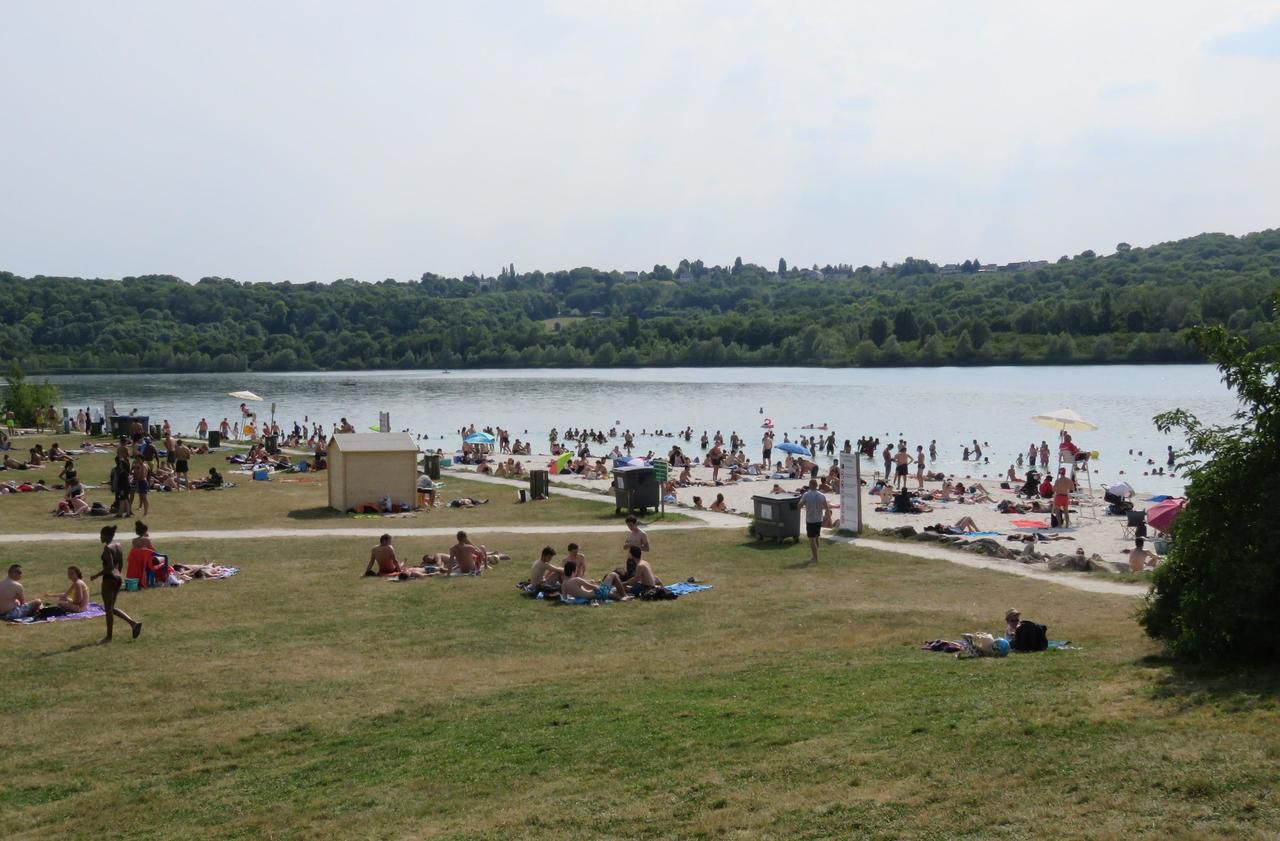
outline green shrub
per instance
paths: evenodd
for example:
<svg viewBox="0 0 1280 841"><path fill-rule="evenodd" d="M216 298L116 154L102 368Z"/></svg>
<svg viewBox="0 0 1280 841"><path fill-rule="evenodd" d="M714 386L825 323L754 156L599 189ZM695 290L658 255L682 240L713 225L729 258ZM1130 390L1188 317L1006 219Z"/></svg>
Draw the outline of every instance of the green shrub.
<svg viewBox="0 0 1280 841"><path fill-rule="evenodd" d="M1155 418L1160 430L1184 429L1190 443L1180 466L1189 480L1188 505L1176 525L1173 545L1165 562L1158 567L1138 620L1149 636L1164 641L1174 655L1187 659L1273 661L1280 657L1280 531L1273 521L1280 508L1280 417L1276 407L1280 391L1280 347L1272 345L1250 352L1244 339L1217 327L1192 331L1193 340L1221 368L1225 382L1237 392L1242 404L1233 424L1209 427L1181 409Z"/></svg>
<svg viewBox="0 0 1280 841"><path fill-rule="evenodd" d="M3 397L3 410L14 412L16 421L19 426L34 426L35 410L59 403L59 392L57 387L45 381L41 383L33 383L27 382L17 362L13 362L5 378L6 385Z"/></svg>

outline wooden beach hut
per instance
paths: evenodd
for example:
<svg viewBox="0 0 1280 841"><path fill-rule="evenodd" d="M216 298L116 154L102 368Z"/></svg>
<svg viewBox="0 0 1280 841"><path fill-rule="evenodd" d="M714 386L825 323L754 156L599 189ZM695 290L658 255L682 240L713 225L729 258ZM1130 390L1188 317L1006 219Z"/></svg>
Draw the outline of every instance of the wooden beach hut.
<svg viewBox="0 0 1280 841"><path fill-rule="evenodd" d="M402 505L415 506L418 452L416 444L408 433L339 433L332 436L327 448L329 507L344 511L364 505L380 506L383 499L389 497L397 511Z"/></svg>

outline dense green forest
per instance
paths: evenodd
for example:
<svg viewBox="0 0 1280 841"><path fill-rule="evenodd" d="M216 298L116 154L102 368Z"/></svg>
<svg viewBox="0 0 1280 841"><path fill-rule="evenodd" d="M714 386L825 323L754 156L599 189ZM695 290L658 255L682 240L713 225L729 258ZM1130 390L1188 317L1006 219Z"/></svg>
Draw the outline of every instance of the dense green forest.
<svg viewBox="0 0 1280 841"><path fill-rule="evenodd" d="M629 273L582 268L548 273L504 268L497 277L446 278L430 274L410 282L245 283L207 277L194 284L166 275L114 280L0 275L0 362L17 361L27 372L108 371L219 371L468 367L547 367L669 365L861 365L1201 361L1201 355L1179 333L1190 326L1223 324L1257 346L1276 342L1280 334L1267 294L1280 284L1280 229L1238 237L1214 233L1140 249L1121 243L1114 254L1100 258L1090 251L1053 262L993 268L974 260L946 268L913 257L893 266L762 267L736 260L731 267L707 266L700 260Z"/></svg>

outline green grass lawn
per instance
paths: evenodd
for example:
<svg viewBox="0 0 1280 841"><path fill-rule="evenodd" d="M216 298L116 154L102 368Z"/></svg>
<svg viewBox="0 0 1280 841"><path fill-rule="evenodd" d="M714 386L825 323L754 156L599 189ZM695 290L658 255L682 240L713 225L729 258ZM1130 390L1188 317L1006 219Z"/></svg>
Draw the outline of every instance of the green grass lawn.
<svg viewBox="0 0 1280 841"><path fill-rule="evenodd" d="M1276 674L1197 674L1164 662L1131 620L1135 602L927 560L831 546L817 567L805 566L806 546L757 545L736 531L655 534L653 564L669 581L696 574L717 588L672 602L565 608L523 598L512 587L544 540L475 530L474 537L517 558L482 578L393 583L358 578L371 540L209 541L162 546L178 560L215 560L243 567L235 579L124 595L120 605L146 624L141 640L99 647L102 620L0 628L0 696L8 744L0 803L6 837L239 838L1208 838L1275 837L1280 748ZM917 650L922 640L999 627L1009 605L1084 649L969 662ZM25 563L30 591L52 590L69 560L94 568L90 546L4 546L5 557ZM621 553L618 535L582 535L594 573L612 565ZM443 541L397 540L402 555L444 548Z"/></svg>
<svg viewBox="0 0 1280 841"><path fill-rule="evenodd" d="M205 476L210 467L216 467L235 488L216 491L149 493L151 512L145 520L155 531L246 528L367 527L373 530L412 527L467 527L476 525L555 524L622 520L611 501L604 497L598 502L553 495L547 500L519 505L515 487L470 480L446 472L436 501L444 503L463 496L489 500L489 504L471 509L438 508L406 518L358 518L330 509L327 503L327 474L273 474L270 482L254 481L247 474L231 474L226 452L195 456L190 464L192 476ZM72 532L95 533L109 518L59 518L51 516L61 492L0 495L0 514L5 532ZM107 482L114 459L108 454L96 454L76 458L78 474L86 484L102 486L87 493L86 499L110 505L112 498ZM41 477L52 487L62 466L52 465L40 469L0 472L0 480L32 481ZM20 438L24 451L38 440L47 446L52 438ZM63 448L79 444L82 439L62 436L59 440ZM689 519L681 514L667 514L666 523Z"/></svg>

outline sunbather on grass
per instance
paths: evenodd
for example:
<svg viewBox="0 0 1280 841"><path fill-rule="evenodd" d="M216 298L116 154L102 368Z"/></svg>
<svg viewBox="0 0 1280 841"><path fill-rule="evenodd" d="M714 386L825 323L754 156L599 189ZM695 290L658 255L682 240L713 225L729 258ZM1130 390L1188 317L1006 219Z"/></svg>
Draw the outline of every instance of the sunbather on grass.
<svg viewBox="0 0 1280 841"><path fill-rule="evenodd" d="M609 572L599 583L576 575L578 571L576 564L571 560L565 562L561 593L562 600L572 601L573 603L584 604L594 600L605 601L613 598L619 602L632 598L626 594L623 583L616 572Z"/></svg>
<svg viewBox="0 0 1280 841"><path fill-rule="evenodd" d="M382 534L378 544L371 549L369 561L364 574L366 576L398 574L404 570L405 566L397 557L389 534ZM377 571L373 571L376 563Z"/></svg>
<svg viewBox="0 0 1280 841"><path fill-rule="evenodd" d="M530 592L535 595L540 592L545 593L556 593L560 592L565 570L551 563L557 551L552 546L546 546L542 549L539 559L535 560L532 565L529 578Z"/></svg>

